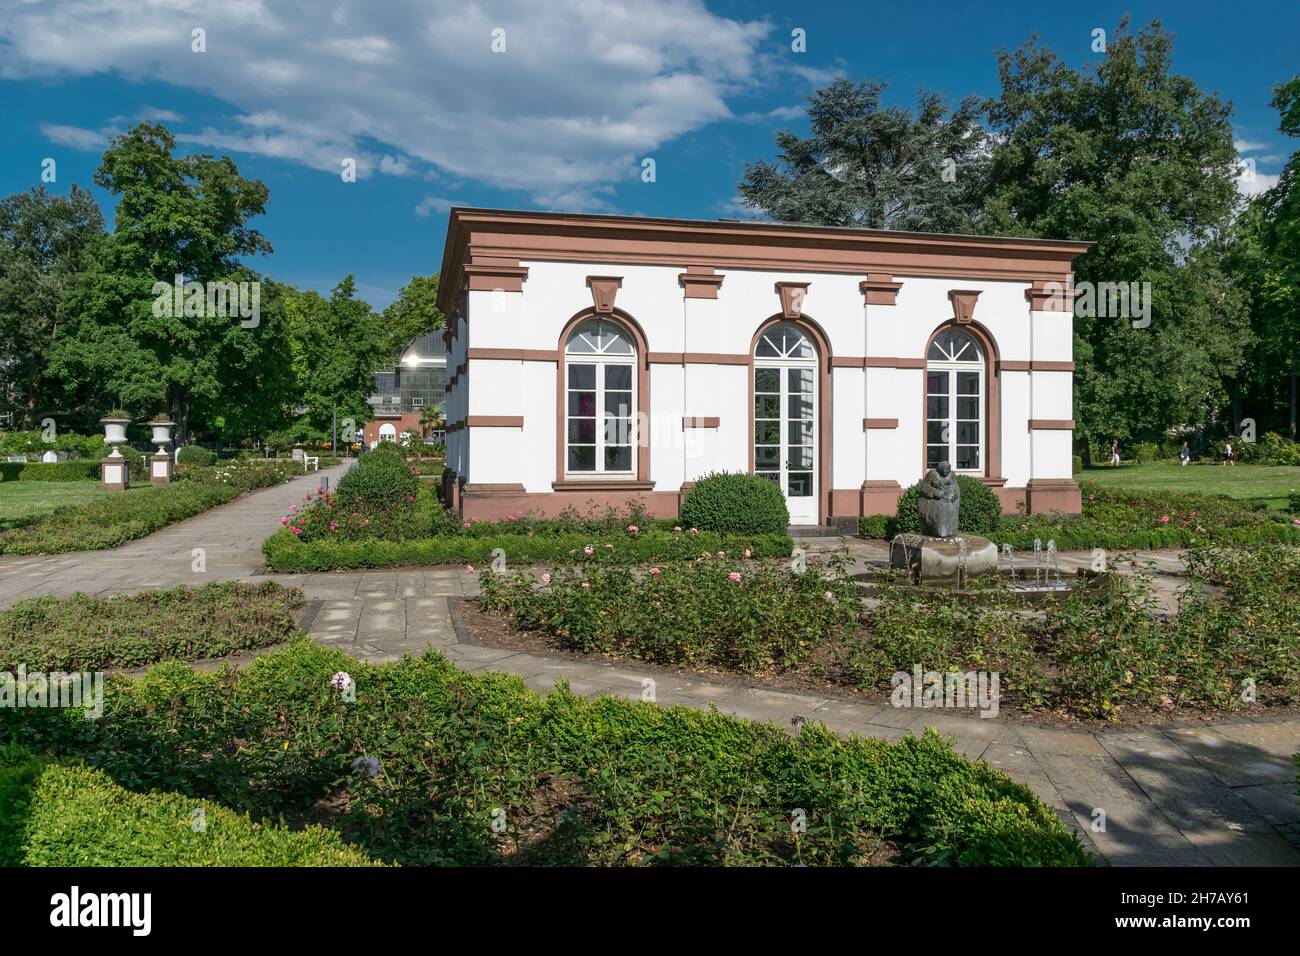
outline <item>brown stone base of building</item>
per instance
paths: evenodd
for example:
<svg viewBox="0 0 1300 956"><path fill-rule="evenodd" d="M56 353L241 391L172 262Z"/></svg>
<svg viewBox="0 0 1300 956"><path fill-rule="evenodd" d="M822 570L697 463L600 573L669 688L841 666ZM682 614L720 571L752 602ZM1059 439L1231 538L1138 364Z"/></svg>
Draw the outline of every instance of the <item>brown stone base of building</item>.
<svg viewBox="0 0 1300 956"><path fill-rule="evenodd" d="M527 492L521 484L467 484L448 468L442 478L442 497L448 508L460 512L467 520L496 521L526 514L554 519L570 508L584 514L598 514L610 508L623 512L631 501L638 501L657 518L671 518L679 514L681 504L692 483L687 483L678 491L656 491L652 482L555 482L551 492ZM1057 512L1080 514L1082 496L1076 483L1069 479L1032 479L1026 487L1007 487L996 480L988 482L1001 501L1004 514L1016 514L1022 504L1030 514ZM857 489L832 490L822 507L829 510L822 523L847 529L856 525L856 518L868 515L895 515L902 487L894 481L866 481Z"/></svg>

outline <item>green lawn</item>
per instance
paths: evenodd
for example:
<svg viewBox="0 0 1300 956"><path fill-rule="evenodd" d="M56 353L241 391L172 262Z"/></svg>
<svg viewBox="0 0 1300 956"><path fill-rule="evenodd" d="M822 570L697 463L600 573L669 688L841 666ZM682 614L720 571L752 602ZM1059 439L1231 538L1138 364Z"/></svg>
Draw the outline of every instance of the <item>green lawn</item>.
<svg viewBox="0 0 1300 956"><path fill-rule="evenodd" d="M0 482L0 528L6 528L35 517L51 513L62 507L84 503L106 495L118 494L117 490L103 489L96 480L65 482L16 481ZM127 494L147 494L156 487L145 483L128 489Z"/></svg>
<svg viewBox="0 0 1300 956"><path fill-rule="evenodd" d="M1242 500L1263 501L1272 509L1286 509L1289 492L1300 489L1300 467L1239 464L1224 466L1216 462L1184 466L1174 463L1123 464L1117 468L1098 466L1084 469L1077 477L1118 489L1151 492L1165 490L1226 496Z"/></svg>

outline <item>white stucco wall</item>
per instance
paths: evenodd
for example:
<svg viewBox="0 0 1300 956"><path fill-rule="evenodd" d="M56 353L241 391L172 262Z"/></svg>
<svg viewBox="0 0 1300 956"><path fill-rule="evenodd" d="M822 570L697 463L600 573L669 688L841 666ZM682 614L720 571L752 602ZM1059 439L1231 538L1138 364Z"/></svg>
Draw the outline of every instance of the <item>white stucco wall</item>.
<svg viewBox="0 0 1300 956"><path fill-rule="evenodd" d="M808 282L802 312L826 334L832 357L922 359L931 334L953 317L950 289L979 290L973 320L994 339L1002 362L1071 362L1072 341L1069 315L1032 311L1025 297L1028 282L897 275L902 285L895 306L865 305L859 287L862 275L719 269L723 279L717 300L685 298L678 277L685 267L536 261L520 262L529 270L521 292L468 292L468 323L462 323L448 362L451 370L465 361L466 348L553 351L563 346L558 337L571 318L593 304L587 276L622 276L615 307L636 319L652 353L749 354L757 327L781 310L776 281ZM548 492L556 478L556 363L550 359L470 358L468 376L448 393L448 421L475 416L521 416L523 427L474 427L448 436L449 464L473 484L522 484L527 492ZM709 471L749 468L749 369L744 365L657 361L650 366L651 477L658 491L671 491ZM831 474L819 476L822 490L856 490L864 480L893 480L906 487L921 475L924 371L918 368L834 367ZM1032 478L1070 478L1071 432L1029 430L1029 419L1070 419L1072 373L1017 369L1000 371L1001 471L1008 487L1022 487ZM684 415L718 417L717 428L682 430ZM898 428L863 430L863 418L898 419Z"/></svg>

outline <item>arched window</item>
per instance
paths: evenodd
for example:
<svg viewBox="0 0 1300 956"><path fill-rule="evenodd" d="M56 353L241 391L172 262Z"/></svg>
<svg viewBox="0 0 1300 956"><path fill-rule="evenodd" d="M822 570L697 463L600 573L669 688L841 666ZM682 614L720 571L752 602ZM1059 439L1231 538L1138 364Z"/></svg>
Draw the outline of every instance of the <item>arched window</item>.
<svg viewBox="0 0 1300 956"><path fill-rule="evenodd" d="M940 332L931 343L927 357L926 426L926 467L933 467L946 460L958 472L982 474L985 460L984 436L985 408L985 361L983 350L973 336L959 329L949 328Z"/></svg>
<svg viewBox="0 0 1300 956"><path fill-rule="evenodd" d="M381 442L395 442L397 438L397 434L395 426L390 423L383 423L379 429L379 437Z"/></svg>
<svg viewBox="0 0 1300 956"><path fill-rule="evenodd" d="M637 383L636 350L633 338L619 323L603 318L593 318L581 323L572 331L565 345L566 417L566 472L571 475L632 475L636 466L634 457Z"/></svg>
<svg viewBox="0 0 1300 956"><path fill-rule="evenodd" d="M762 331L754 346L753 394L754 410L753 460L755 473L776 483L785 495L792 524L815 524L819 518L817 490L819 479L817 464L818 456L818 354L815 345L805 332L793 323L779 322Z"/></svg>

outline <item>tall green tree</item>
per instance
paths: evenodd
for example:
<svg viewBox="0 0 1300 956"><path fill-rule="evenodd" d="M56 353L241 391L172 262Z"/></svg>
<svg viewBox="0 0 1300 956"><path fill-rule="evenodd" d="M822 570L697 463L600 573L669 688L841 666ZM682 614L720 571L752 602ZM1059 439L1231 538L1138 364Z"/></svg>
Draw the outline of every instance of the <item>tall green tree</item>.
<svg viewBox="0 0 1300 956"><path fill-rule="evenodd" d="M1237 369L1249 339L1246 296L1235 287L1225 266L1223 237L1238 204L1236 180L1239 170L1230 121L1231 105L1199 89L1193 80L1172 73L1173 37L1156 21L1134 33L1125 18L1101 59L1077 71L1033 38L1017 51L998 53L1001 94L990 104L989 119L995 141L982 229L1001 234L1094 240L1097 246L1076 261L1077 282L1152 283L1150 317L1076 317L1076 433L1081 441L1104 442L1107 437L1156 436L1171 426L1204 421L1221 410L1226 400L1223 373Z"/></svg>
<svg viewBox="0 0 1300 956"><path fill-rule="evenodd" d="M1253 198L1238 222L1231 265L1251 297L1252 347L1241 368L1243 414L1256 418L1260 428L1284 430L1296 438L1296 398L1300 356L1300 150L1295 151L1273 188ZM1300 75L1275 87L1271 105L1280 112L1279 131L1291 137L1300 136Z"/></svg>
<svg viewBox="0 0 1300 956"><path fill-rule="evenodd" d="M318 434L329 434L335 408L340 422L346 417L362 422L370 412L366 400L372 392L374 373L382 361L391 358L385 352L387 341L380 327L380 318L368 304L357 297L354 277L349 274L336 285L328 300L313 291L294 291L285 297L293 368L299 405L296 410L300 421Z"/></svg>
<svg viewBox="0 0 1300 956"><path fill-rule="evenodd" d="M414 339L430 332L444 328L445 320L436 303L439 287L440 274L436 273L429 276L413 276L409 282L401 288L397 298L383 310L385 340L383 353L397 359L402 350Z"/></svg>
<svg viewBox="0 0 1300 956"><path fill-rule="evenodd" d="M807 99L810 133L806 138L784 130L776 135L779 159L748 164L738 191L746 204L775 220L851 227L941 232L968 232L979 206L987 150L985 131L981 125L982 101L967 97L951 113L939 93L920 91L915 112L880 105L887 82L854 83L840 77Z"/></svg>
<svg viewBox="0 0 1300 956"><path fill-rule="evenodd" d="M66 394L63 386L48 373L51 356L66 330L68 293L88 267L94 244L103 235L104 219L90 192L74 184L66 196L51 194L43 185L0 200L0 400L14 427L34 428L46 414L57 414L77 408L86 395Z"/></svg>
<svg viewBox="0 0 1300 956"><path fill-rule="evenodd" d="M264 212L269 192L262 182L241 177L232 159L202 154L175 156L175 138L159 123L142 123L112 140L95 175L96 184L118 197L113 232L99 244L94 262L70 297L76 325L55 355L51 368L70 382L87 382L134 413L149 414L165 409L176 420L178 440L184 442L195 403L212 407L238 388L224 377L232 366L247 363L266 330L208 308L182 309L180 314L158 314L156 284L172 284L179 275L183 283L256 282L258 275L241 264L240 257L272 252L270 244L248 221Z"/></svg>

